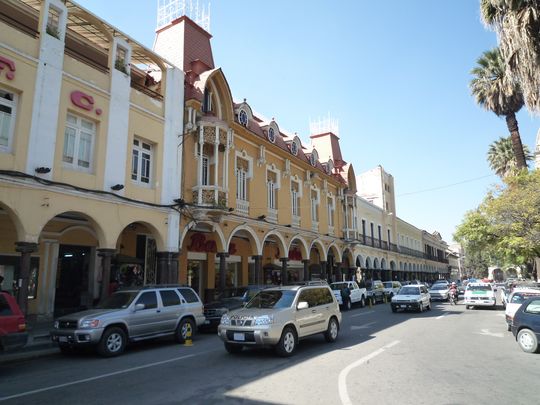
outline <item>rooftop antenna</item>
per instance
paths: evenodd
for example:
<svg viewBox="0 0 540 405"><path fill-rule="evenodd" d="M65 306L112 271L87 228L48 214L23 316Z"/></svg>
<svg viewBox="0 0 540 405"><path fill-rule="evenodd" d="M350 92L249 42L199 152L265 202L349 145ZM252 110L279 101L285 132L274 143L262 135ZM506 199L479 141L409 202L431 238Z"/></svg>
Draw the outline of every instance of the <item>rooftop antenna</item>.
<svg viewBox="0 0 540 405"><path fill-rule="evenodd" d="M167 25L172 21L183 16L187 16L201 27L208 32L210 32L210 0L201 0L201 5L199 0L158 0L157 21L157 29L161 28Z"/></svg>
<svg viewBox="0 0 540 405"><path fill-rule="evenodd" d="M339 137L339 121L331 116L329 111L327 117L318 118L314 120L310 121L310 135L317 135L330 132Z"/></svg>

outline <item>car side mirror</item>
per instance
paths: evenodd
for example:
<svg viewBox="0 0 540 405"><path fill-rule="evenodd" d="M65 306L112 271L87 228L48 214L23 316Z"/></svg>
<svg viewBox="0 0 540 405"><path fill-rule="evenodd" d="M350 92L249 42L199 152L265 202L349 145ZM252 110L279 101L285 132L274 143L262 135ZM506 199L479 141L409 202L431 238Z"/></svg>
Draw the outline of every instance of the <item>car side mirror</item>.
<svg viewBox="0 0 540 405"><path fill-rule="evenodd" d="M303 301L298 303L297 308L298 310L307 309L309 308L309 306L308 302Z"/></svg>
<svg viewBox="0 0 540 405"><path fill-rule="evenodd" d="M139 303L135 305L134 311L138 311L146 309L145 308L145 304L141 303Z"/></svg>

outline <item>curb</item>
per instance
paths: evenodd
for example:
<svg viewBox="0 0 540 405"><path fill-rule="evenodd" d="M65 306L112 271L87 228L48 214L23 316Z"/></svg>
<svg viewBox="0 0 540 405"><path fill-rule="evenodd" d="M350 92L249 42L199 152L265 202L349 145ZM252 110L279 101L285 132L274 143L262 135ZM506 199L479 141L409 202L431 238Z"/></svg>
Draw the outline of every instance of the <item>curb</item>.
<svg viewBox="0 0 540 405"><path fill-rule="evenodd" d="M60 353L57 347L50 344L45 345L40 345L36 347L31 347L18 351L5 353L0 355L0 365L39 358L54 355Z"/></svg>

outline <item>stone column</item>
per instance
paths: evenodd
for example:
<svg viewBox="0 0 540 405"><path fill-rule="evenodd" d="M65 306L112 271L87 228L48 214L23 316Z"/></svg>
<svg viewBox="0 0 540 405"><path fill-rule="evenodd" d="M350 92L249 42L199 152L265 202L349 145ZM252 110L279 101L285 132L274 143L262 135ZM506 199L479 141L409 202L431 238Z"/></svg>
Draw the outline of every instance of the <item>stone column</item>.
<svg viewBox="0 0 540 405"><path fill-rule="evenodd" d="M254 260L254 284L258 285L262 285L261 279L262 273L262 255L253 255L252 257Z"/></svg>
<svg viewBox="0 0 540 405"><path fill-rule="evenodd" d="M178 258L179 254L176 252L156 252L157 266L157 277L158 283L163 284L173 284L178 282Z"/></svg>
<svg viewBox="0 0 540 405"><path fill-rule="evenodd" d="M325 261L320 261L319 263L321 267L321 279L323 279L328 280L327 269L327 262Z"/></svg>
<svg viewBox="0 0 540 405"><path fill-rule="evenodd" d="M97 249L98 254L101 258L102 275L100 301L109 296L110 273L111 267L111 260L112 256L116 253L115 249L102 248L104 249Z"/></svg>
<svg viewBox="0 0 540 405"><path fill-rule="evenodd" d="M283 257L278 260L280 260L282 264L281 275L281 283L282 285L286 285L288 282L287 264L289 259L287 257Z"/></svg>
<svg viewBox="0 0 540 405"><path fill-rule="evenodd" d="M303 267L303 279L304 281L308 281L310 280L309 269L309 261L308 259L304 259L303 261L302 259Z"/></svg>
<svg viewBox="0 0 540 405"><path fill-rule="evenodd" d="M230 256L228 252L221 252L216 254L219 258L219 270L220 274L219 283L219 290L223 292L226 287L226 258Z"/></svg>
<svg viewBox="0 0 540 405"><path fill-rule="evenodd" d="M15 242L16 247L15 250L21 254L19 277L18 284L19 288L17 294L17 302L22 312L27 316L28 293L31 259L31 253L38 251L38 244L30 242Z"/></svg>

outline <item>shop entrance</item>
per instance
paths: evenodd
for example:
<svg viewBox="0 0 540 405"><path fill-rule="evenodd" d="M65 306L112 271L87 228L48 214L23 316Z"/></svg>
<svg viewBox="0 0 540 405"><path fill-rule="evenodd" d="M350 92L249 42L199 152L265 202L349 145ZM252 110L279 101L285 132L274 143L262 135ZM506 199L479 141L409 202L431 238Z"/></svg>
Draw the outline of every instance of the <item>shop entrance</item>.
<svg viewBox="0 0 540 405"><path fill-rule="evenodd" d="M91 252L91 248L86 246L66 245L60 245L59 249L54 310L54 315L59 316L79 311L86 308L86 303L83 303L81 299L82 294L88 292L89 271L89 267Z"/></svg>

